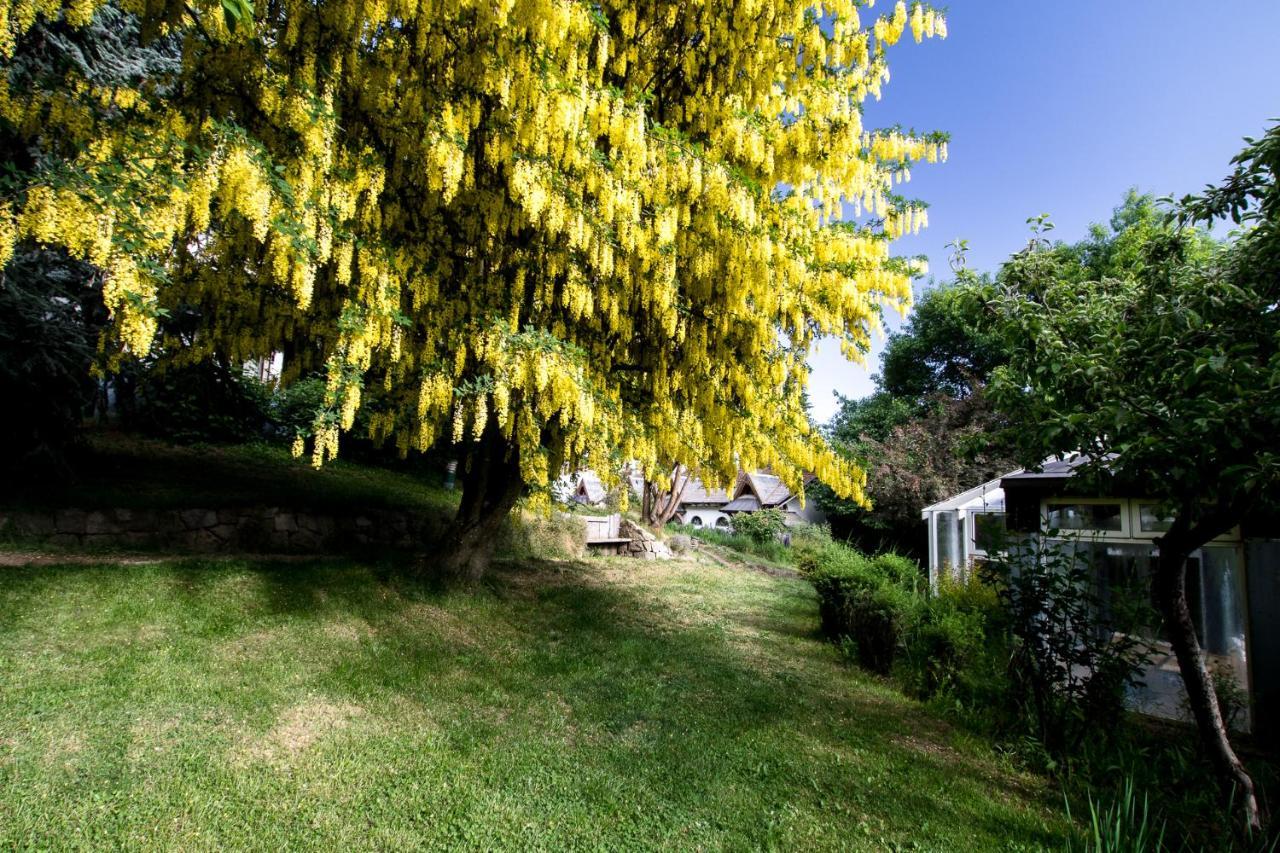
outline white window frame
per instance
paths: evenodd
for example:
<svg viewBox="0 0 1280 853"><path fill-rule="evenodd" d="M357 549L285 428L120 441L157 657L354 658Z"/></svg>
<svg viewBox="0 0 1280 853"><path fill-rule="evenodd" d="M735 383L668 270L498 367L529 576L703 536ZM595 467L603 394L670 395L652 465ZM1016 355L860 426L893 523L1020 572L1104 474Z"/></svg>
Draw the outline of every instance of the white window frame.
<svg viewBox="0 0 1280 853"><path fill-rule="evenodd" d="M1164 535L1165 531L1142 531L1141 526L1141 507L1158 505L1158 501L1147 499L1129 499L1130 507L1128 513L1131 523L1131 538L1142 540L1154 540ZM1241 533L1239 527L1233 527L1225 533L1211 540L1212 543L1227 543L1232 544L1241 542Z"/></svg>
<svg viewBox="0 0 1280 853"><path fill-rule="evenodd" d="M977 539L976 520L979 515L996 515L1007 519L1007 513L1003 510L972 509L968 511L967 530L970 560L975 557L989 558L989 552L978 547Z"/></svg>
<svg viewBox="0 0 1280 853"><path fill-rule="evenodd" d="M1127 505L1130 501L1124 498L1111 498L1057 496L1041 500L1040 507L1040 525L1042 531L1048 531L1049 505L1118 505L1120 509L1120 530L1107 530L1092 528L1070 528L1060 529L1060 533L1068 532L1108 539L1129 539L1134 538L1132 534L1131 513Z"/></svg>

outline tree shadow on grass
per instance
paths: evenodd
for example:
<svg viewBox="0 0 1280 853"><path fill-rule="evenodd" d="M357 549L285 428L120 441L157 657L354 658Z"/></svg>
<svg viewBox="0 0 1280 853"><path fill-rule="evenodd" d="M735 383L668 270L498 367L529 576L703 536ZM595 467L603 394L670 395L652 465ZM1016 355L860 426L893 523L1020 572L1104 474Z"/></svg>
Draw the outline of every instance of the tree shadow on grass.
<svg viewBox="0 0 1280 853"><path fill-rule="evenodd" d="M721 787L757 781L760 764L775 768L758 782L776 787L776 806L794 805L795 791L813 792L807 807L817 815L836 802L891 825L910 815L940 827L968 826L973 832L1002 838L1014 820L1022 824L1018 834L1049 845L1061 839L1039 827L1058 797L1043 787L999 770L992 760L957 751L948 744L948 728L912 702L882 689L858 689L844 680L858 679L790 613L781 615L751 602L735 602L730 618L756 629L752 641L732 642L721 619L685 619L658 606L640 587L604 581L591 563L550 563L533 566L502 565L482 590L420 589L387 574L395 602L432 607L425 622L385 620L388 602L371 600L357 570L348 570L317 603L313 577L270 571L273 583L288 590L285 601L354 612L377 625L382 643L360 665L342 664L331 671L331 689L354 696L367 692L369 673L412 698L431 703L434 683L462 676L477 705L497 712L491 737L502 739L504 725L519 731L522 716L539 737L573 739L578 764L633 791L663 791L665 797L722 819L736 798ZM494 656L450 636L455 629L430 621L443 611L481 623L480 640L505 641L509 654ZM769 656L794 654L798 647L808 659L800 670L772 671ZM550 696L563 710L550 721L542 718Z"/></svg>
<svg viewBox="0 0 1280 853"><path fill-rule="evenodd" d="M340 706L368 706L392 728L407 725L387 709L411 706L430 710L447 732L443 747L460 767L477 768L481 786L500 801L535 765L574 779L559 794L599 817L634 808L695 818L751 846L768 842L770 814L846 830L862 824L882 827L886 837L936 843L960 826L975 840L1016 837L1049 846L1061 839L1047 828L1057 798L1025 778L1001 771L990 758L951 748L945 726L909 700L868 684L839 663L836 653L806 633L797 604L715 589L705 594L725 597L692 610L665 606L661 573L623 582L593 563L502 564L481 589L427 588L404 579L401 564L188 561L146 568L174 592L177 619L206 620L214 637L248 636L266 623L287 632L332 621L358 620L370 630L329 650L310 650L312 666L270 695L289 703L314 692ZM7 585L34 582L46 568L5 577ZM260 643L298 642L276 633ZM781 655L795 665L771 667Z"/></svg>

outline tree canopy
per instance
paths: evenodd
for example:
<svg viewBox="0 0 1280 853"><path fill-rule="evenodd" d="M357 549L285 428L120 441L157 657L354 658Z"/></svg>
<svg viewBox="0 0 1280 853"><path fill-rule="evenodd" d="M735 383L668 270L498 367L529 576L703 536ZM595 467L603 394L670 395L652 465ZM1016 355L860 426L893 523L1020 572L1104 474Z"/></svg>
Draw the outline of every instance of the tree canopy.
<svg viewBox="0 0 1280 853"><path fill-rule="evenodd" d="M0 38L0 117L22 146L45 152L6 180L0 212L0 261L22 240L58 246L102 269L115 354L135 355L168 343L164 320L182 311L195 325L172 349L189 359L216 351L235 361L293 347L292 374L322 368L328 383L326 405L306 439L317 464L336 452L338 435L364 406L372 433L409 451L443 440L469 445L487 434L527 485L544 486L566 459L639 460L648 472L682 460L714 481L737 469L770 466L799 489L801 470L814 471L841 493L859 499L864 478L810 430L802 402L809 348L817 336L837 336L849 355L863 351L884 304L905 305L917 264L890 256L890 241L925 224L925 207L893 192L915 163L945 158L946 136L864 126L860 104L888 82L887 49L909 32L916 40L945 35L944 16L923 4L901 2L877 16L854 0L829 4L820 18L807 3L761 0L746 4L503 2L239 3L119 0L143 45L176 38L182 63L131 79L102 81L68 56L61 85L38 87L16 83L24 57L74 40L117 10L103 0L7 0Z"/></svg>
<svg viewBox="0 0 1280 853"><path fill-rule="evenodd" d="M909 401L918 407L929 398L940 394L956 398L967 396L975 387L984 384L993 369L1005 359L1003 345L984 329L982 322L983 306L978 289L965 280L949 285L931 288L915 306L909 319L902 329L889 335L886 341L877 382L878 389L897 399Z"/></svg>
<svg viewBox="0 0 1280 853"><path fill-rule="evenodd" d="M1020 413L1018 435L1024 461L1032 466L1050 454L1084 453L1088 461L1076 476L1112 481L1112 487L1159 500L1174 520L1157 542L1159 553L1153 586L1203 740L1228 792L1234 788L1253 826L1260 820L1250 778L1232 751L1187 602L1185 564L1192 552L1258 513L1274 513L1280 505L1280 457L1274 441L1280 426L1280 125L1276 125L1235 158L1235 171L1221 186L1182 201L1174 218L1144 215L1129 222L1108 261L1080 275L1080 261L1055 252L1025 251L1008 264L995 300L997 324L1011 357L993 376L992 392L1006 409ZM1221 246L1191 224L1227 218L1245 230Z"/></svg>
<svg viewBox="0 0 1280 853"><path fill-rule="evenodd" d="M991 371L1006 358L1003 342L992 334L985 320L985 278L963 274L954 281L925 290L904 327L887 338L874 393L860 399L841 398L841 407L826 429L835 446L859 462L868 472L866 491L872 507L842 498L820 485L813 494L828 514L836 534L856 539L866 548L891 547L906 554L923 555L919 513L924 506L1010 470L1014 465L1002 429L1007 424L984 393Z"/></svg>

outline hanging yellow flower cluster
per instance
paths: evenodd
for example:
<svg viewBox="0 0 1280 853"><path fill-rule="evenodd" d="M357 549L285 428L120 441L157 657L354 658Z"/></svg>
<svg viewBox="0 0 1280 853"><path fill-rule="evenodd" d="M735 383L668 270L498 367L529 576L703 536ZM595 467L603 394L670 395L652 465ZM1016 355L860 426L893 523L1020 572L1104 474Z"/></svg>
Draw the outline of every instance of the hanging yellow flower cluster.
<svg viewBox="0 0 1280 853"><path fill-rule="evenodd" d="M0 80L0 115L31 136L57 137L68 168L32 179L19 198L0 208L0 262L19 238L59 245L102 268L119 341L130 352L146 352L165 310L192 308L203 324L182 357L216 351L239 359L287 349L290 371L325 370L328 405L312 432L312 459L322 463L363 407L369 431L408 452L444 439L469 443L495 423L518 453L524 479L544 486L565 460L617 471L612 461L636 459L650 472L681 461L712 480L726 480L739 467L771 466L798 489L801 471L813 471L839 493L861 499L863 476L811 432L803 405L807 355L818 336L836 336L852 356L864 351L882 305L909 301L913 268L890 257L890 240L927 224L923 207L893 194L913 162L945 159L945 136L865 129L860 106L889 80L885 52L909 29L916 40L945 34L945 18L927 5L901 3L866 23L870 2L839 0L814 8L793 0L583 3L576 0L288 0L260 5L253 24L229 28L218 0L117 0L151 31L180 34L181 78L164 87L103 91L75 76L57 94L13 91ZM41 18L83 27L106 0L0 0L0 68L20 49L25 32Z"/></svg>

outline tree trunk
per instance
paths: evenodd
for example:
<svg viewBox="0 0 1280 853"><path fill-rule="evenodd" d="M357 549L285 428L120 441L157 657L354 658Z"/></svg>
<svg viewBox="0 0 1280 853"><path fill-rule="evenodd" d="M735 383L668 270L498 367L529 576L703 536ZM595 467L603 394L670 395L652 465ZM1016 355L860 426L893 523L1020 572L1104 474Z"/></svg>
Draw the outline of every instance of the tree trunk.
<svg viewBox="0 0 1280 853"><path fill-rule="evenodd" d="M488 567L501 525L510 514L524 487L520 472L517 452L504 437L492 417L481 439L468 453L461 474L462 493L458 512L442 546L440 556L429 568L429 572L467 581L479 581Z"/></svg>
<svg viewBox="0 0 1280 853"><path fill-rule="evenodd" d="M1231 526L1228 520L1214 517L1194 526L1183 522L1181 516L1173 524L1167 534L1158 541L1159 553L1154 583L1156 596L1175 655L1203 746L1226 793L1243 806L1248 826L1255 831L1261 828L1261 817L1252 779L1232 748L1209 671L1198 639L1186 595L1186 566L1191 553Z"/></svg>
<svg viewBox="0 0 1280 853"><path fill-rule="evenodd" d="M673 468L669 487L666 491L659 490L656 484L646 479L644 487L643 518L654 530L663 528L677 513L685 490L692 474L677 463Z"/></svg>

